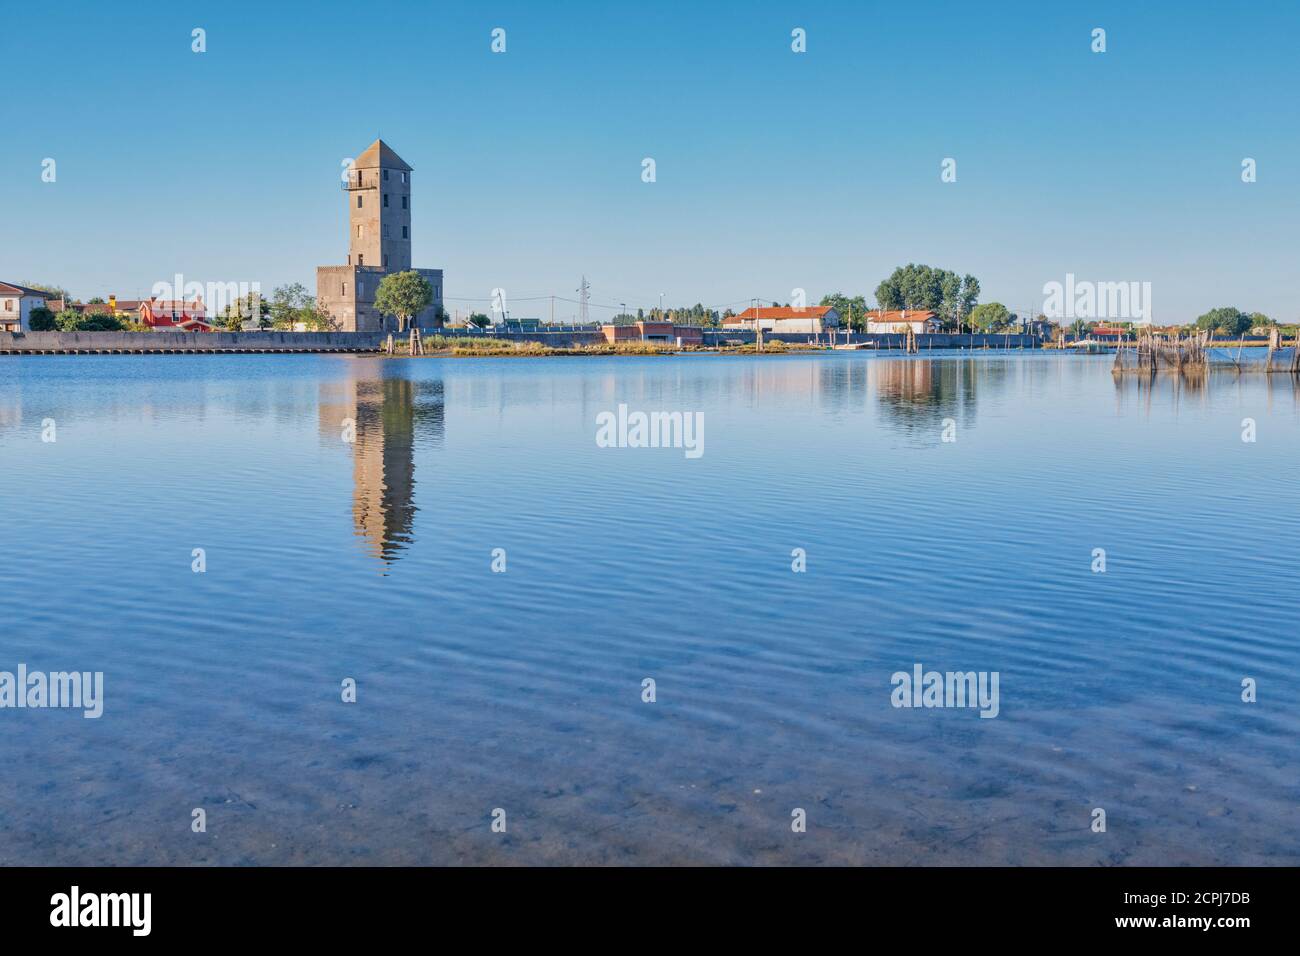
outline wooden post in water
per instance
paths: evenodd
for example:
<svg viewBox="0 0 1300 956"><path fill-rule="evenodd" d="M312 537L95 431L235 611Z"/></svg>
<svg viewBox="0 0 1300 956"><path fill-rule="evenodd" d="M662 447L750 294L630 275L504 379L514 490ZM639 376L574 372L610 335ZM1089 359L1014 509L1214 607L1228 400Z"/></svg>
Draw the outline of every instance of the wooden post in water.
<svg viewBox="0 0 1300 956"><path fill-rule="evenodd" d="M387 337L386 344L386 353L391 356L394 355L395 349L394 339L392 333L390 332Z"/></svg>

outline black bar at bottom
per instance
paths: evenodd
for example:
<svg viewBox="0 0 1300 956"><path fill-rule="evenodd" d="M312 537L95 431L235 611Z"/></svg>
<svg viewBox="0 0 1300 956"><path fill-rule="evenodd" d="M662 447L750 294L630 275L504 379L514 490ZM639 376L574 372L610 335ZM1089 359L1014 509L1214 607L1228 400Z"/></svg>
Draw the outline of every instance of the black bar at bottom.
<svg viewBox="0 0 1300 956"><path fill-rule="evenodd" d="M143 939L211 944L282 938L298 945L376 942L421 929L479 933L483 942L518 933L533 940L594 936L614 945L610 932L628 934L625 942L678 939L660 934L694 925L703 934L725 933L732 943L779 929L820 937L843 930L863 939L914 937L919 942L1055 939L1065 941L1094 937L1187 940L1194 936L1224 944L1283 932L1293 917L1295 868L789 869L505 869L266 868L0 869L0 922L7 940L36 936L52 942L75 935L79 942Z"/></svg>

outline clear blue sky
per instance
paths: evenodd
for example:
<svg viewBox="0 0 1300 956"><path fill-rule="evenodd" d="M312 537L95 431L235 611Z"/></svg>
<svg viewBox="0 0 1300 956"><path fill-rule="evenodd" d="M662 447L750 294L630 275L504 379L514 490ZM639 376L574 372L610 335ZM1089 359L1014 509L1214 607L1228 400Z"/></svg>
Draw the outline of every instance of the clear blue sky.
<svg viewBox="0 0 1300 956"><path fill-rule="evenodd" d="M1300 313L1295 285L1300 217L1300 4L1292 3L781 3L436 3L96 2L8 5L0 35L5 128L0 155L0 279L57 282L79 296L135 296L179 272L190 280L314 284L315 266L346 261L340 165L380 135L413 166L414 264L445 269L448 306L464 308L504 286L517 316L547 314L531 295L570 296L586 272L595 303L722 305L755 297L788 301L792 289L870 293L895 266L914 260L978 276L984 300L1037 309L1048 280L1151 281L1157 321L1182 321L1226 303L1293 321ZM1258 161L1258 183L1241 183L1242 157ZM492 28L507 29L507 53L490 53ZM792 28L807 29L808 53L791 53ZM207 29L207 53L190 52L192 28ZM1107 29L1107 53L1090 52L1092 28ZM57 159L57 183L40 182L42 158ZM957 183L939 181L944 157L957 159ZM642 158L657 160L657 183L641 182Z"/></svg>

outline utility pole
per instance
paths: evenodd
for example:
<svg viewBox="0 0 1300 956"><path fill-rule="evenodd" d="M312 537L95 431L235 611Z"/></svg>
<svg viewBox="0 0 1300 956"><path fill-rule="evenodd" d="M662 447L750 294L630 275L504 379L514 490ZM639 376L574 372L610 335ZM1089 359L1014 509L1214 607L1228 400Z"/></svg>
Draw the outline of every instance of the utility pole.
<svg viewBox="0 0 1300 956"><path fill-rule="evenodd" d="M585 275L583 275L579 289L577 290L580 294L580 318L581 324L585 326L588 322L589 283L587 281Z"/></svg>

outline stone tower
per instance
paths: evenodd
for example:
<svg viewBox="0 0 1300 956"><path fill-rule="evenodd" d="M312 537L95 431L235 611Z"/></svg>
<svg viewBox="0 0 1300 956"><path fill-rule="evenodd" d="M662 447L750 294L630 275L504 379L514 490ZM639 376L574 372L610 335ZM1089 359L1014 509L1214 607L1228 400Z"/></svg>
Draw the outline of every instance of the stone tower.
<svg viewBox="0 0 1300 956"><path fill-rule="evenodd" d="M387 272L407 271L411 266L410 167L382 141L376 141L356 160L353 168L346 173L343 188L348 197L349 215L349 264L379 266Z"/></svg>
<svg viewBox="0 0 1300 956"><path fill-rule="evenodd" d="M319 266L317 272L317 306L330 312L342 331L373 331L396 330L396 321L377 312L372 303L380 281L390 273L412 270L411 167L382 140L377 140L358 157L344 175L342 190L347 202L349 247L347 266ZM443 270L417 269L431 284L435 293L433 303L412 322L421 329L441 326Z"/></svg>

